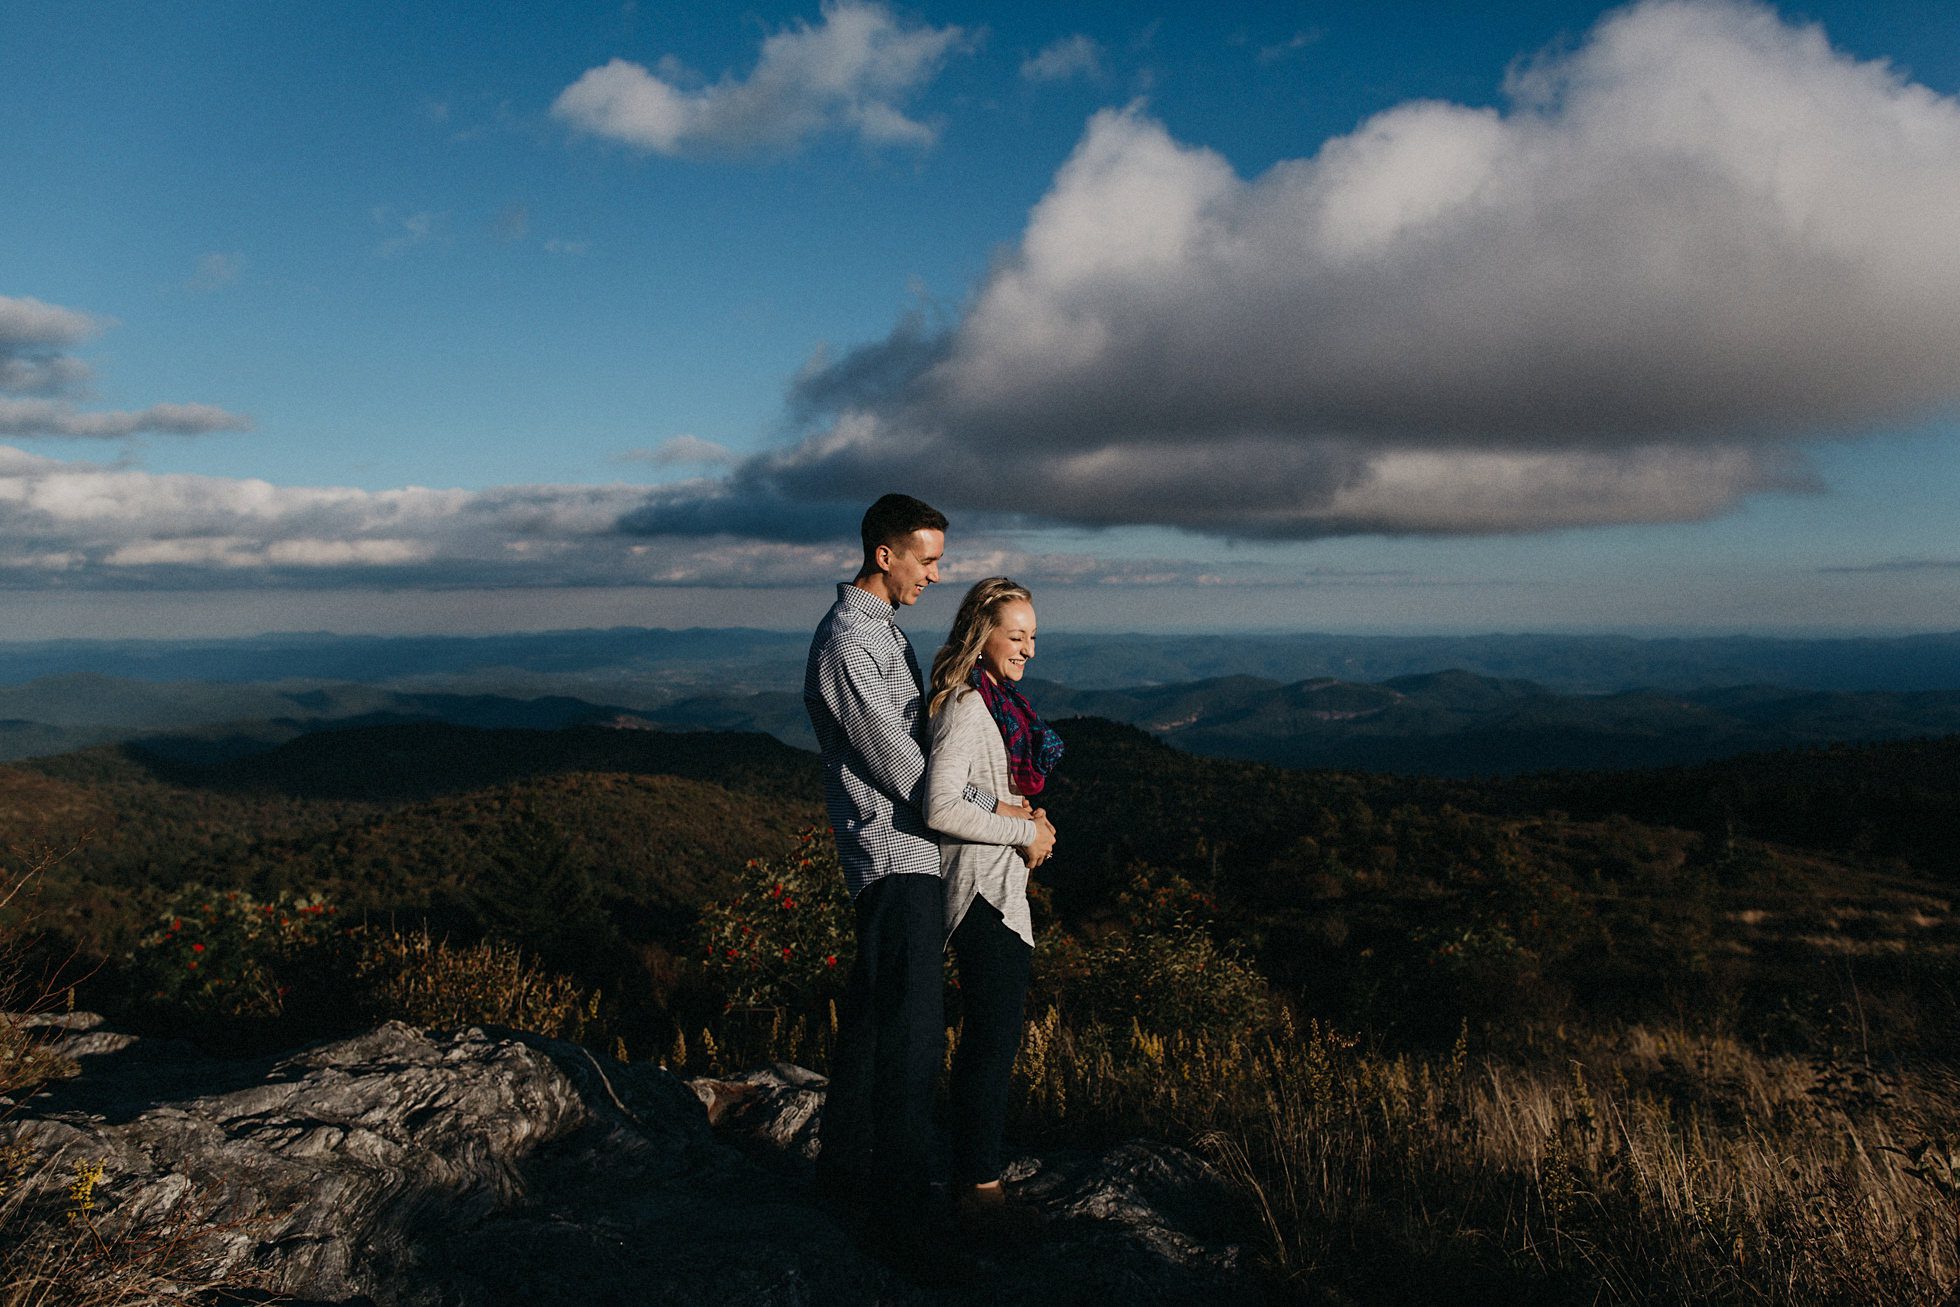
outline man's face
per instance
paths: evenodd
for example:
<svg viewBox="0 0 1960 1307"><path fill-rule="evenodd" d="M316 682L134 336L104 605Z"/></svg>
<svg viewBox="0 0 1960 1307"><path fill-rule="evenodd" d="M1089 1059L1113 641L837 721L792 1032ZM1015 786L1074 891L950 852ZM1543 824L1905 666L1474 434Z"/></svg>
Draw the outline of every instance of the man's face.
<svg viewBox="0 0 1960 1307"><path fill-rule="evenodd" d="M896 606L914 605L927 586L940 580L938 566L945 547L944 532L933 529L920 529L892 545L881 547L880 553L885 562L885 576L891 599Z"/></svg>

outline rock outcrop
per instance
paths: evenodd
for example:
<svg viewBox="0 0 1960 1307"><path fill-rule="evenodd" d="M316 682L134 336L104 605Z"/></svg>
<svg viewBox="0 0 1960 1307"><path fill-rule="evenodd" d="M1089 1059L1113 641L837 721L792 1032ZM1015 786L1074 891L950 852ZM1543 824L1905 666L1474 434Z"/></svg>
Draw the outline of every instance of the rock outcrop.
<svg viewBox="0 0 1960 1307"><path fill-rule="evenodd" d="M1036 1219L1012 1247L972 1245L950 1231L898 1265L867 1252L840 1215L812 1197L808 1163L824 1080L786 1064L730 1080L683 1081L655 1064L624 1065L576 1046L514 1031L478 1028L432 1034L398 1024L276 1058L221 1060L174 1041L137 1040L70 1017L57 1047L81 1072L5 1109L0 1134L42 1158L41 1180L6 1196L9 1235L29 1230L37 1212L56 1222L75 1163L103 1162L94 1218L106 1239L164 1224L196 1244L205 1275L304 1302L397 1304L654 1303L1175 1302L1247 1297L1257 1284L1233 1237L1235 1212L1215 1178L1189 1154L1151 1143L1017 1160L1008 1181Z"/></svg>

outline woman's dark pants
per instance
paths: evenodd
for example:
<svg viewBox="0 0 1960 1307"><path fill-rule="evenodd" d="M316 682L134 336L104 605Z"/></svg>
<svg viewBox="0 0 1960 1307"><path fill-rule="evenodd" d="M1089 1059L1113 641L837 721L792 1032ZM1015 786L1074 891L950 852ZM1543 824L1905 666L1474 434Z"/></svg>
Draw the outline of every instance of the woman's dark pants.
<svg viewBox="0 0 1960 1307"><path fill-rule="evenodd" d="M943 967L944 883L937 875L887 875L862 889L854 901L858 950L840 1010L838 1036L821 1128L821 1166L835 1176L870 1175L891 1186L895 1196L926 1195L934 1087L944 1050Z"/></svg>
<svg viewBox="0 0 1960 1307"><path fill-rule="evenodd" d="M1005 924L999 910L977 895L964 915L951 940L958 968L962 1016L960 1039L951 1074L953 1177L957 1185L986 1183L1000 1178L1002 1143L1013 1062L1018 1051L1031 972L1032 948Z"/></svg>

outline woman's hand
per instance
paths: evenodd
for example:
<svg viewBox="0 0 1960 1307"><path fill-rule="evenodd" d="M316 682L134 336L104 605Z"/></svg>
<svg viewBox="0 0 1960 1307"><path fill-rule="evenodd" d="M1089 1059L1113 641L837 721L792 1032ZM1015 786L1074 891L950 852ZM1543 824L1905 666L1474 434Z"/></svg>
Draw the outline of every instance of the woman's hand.
<svg viewBox="0 0 1960 1307"><path fill-rule="evenodd" d="M1036 814L1035 809L1026 801L1013 802L997 799L995 810L997 814L1032 821Z"/></svg>
<svg viewBox="0 0 1960 1307"><path fill-rule="evenodd" d="M1056 839L1055 828L1049 820L1044 809L1035 809L1032 815L1037 831L1034 843L1017 850L1031 871L1037 868L1051 856Z"/></svg>

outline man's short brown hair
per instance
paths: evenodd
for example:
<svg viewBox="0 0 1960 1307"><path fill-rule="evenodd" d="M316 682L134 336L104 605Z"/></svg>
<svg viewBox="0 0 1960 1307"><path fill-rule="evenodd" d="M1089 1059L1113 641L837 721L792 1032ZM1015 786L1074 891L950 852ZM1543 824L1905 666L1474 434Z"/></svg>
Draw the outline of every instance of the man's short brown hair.
<svg viewBox="0 0 1960 1307"><path fill-rule="evenodd" d="M865 513L861 523L861 536L866 566L874 566L876 550L881 546L894 545L920 530L946 531L949 525L948 520L942 513L920 500L903 494L889 493L879 498Z"/></svg>

